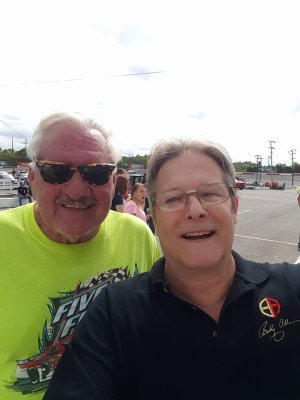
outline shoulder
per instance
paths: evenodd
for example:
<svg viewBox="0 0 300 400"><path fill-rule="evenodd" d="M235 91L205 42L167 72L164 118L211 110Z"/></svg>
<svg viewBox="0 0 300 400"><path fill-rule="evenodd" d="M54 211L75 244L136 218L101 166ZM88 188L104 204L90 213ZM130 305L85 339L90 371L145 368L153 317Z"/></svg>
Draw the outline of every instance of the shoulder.
<svg viewBox="0 0 300 400"><path fill-rule="evenodd" d="M132 200L128 200L130 201L127 201L125 207L127 208L131 208L135 207L133 208L137 207L136 203Z"/></svg>
<svg viewBox="0 0 300 400"><path fill-rule="evenodd" d="M110 210L108 215L101 225L100 229L97 236L100 241L102 246L106 245L114 248L114 251L121 252L123 256L128 255L131 259L135 258L146 267L144 270L149 270L154 261L160 257L160 248L157 239L145 222L135 216Z"/></svg>
<svg viewBox="0 0 300 400"><path fill-rule="evenodd" d="M158 290L165 281L164 273L165 257L160 257L152 264L151 270L142 273L129 279L120 281L106 287L104 291L107 291L107 296L114 298L119 296L124 297L135 299L140 296L144 296L149 294Z"/></svg>
<svg viewBox="0 0 300 400"><path fill-rule="evenodd" d="M248 260L233 252L233 253L237 267L237 271L244 276L250 281L258 285L263 282L267 282L268 286L269 285L275 286L279 288L282 287L283 290L289 288L295 290L300 297L300 264L291 264L286 262L278 263L260 263Z"/></svg>
<svg viewBox="0 0 300 400"><path fill-rule="evenodd" d="M129 279L123 280L115 283L106 287L97 297L95 301L97 301L100 307L104 306L105 304L109 305L110 312L114 313L114 310L119 313L122 312L125 314L129 310L133 304L137 304L138 301L139 305L148 299L151 288L151 272L144 272Z"/></svg>
<svg viewBox="0 0 300 400"><path fill-rule="evenodd" d="M23 238L24 233L28 232L29 228L29 221L34 218L33 215L33 203L25 205L21 207L17 207L6 210L0 211L0 234L5 232L5 235L3 235L3 240L8 241L14 241L14 242L19 240L19 233Z"/></svg>
<svg viewBox="0 0 300 400"><path fill-rule="evenodd" d="M123 197L119 194L121 193L116 193L113 198L113 201L123 203Z"/></svg>
<svg viewBox="0 0 300 400"><path fill-rule="evenodd" d="M105 221L105 229L107 229L119 231L123 229L126 229L127 234L131 232L137 232L141 233L143 232L148 233L149 230L146 224L141 220L130 214L126 213L119 213L111 210L108 215Z"/></svg>
<svg viewBox="0 0 300 400"><path fill-rule="evenodd" d="M20 220L21 222L22 216L23 216L25 212L23 207L14 207L16 208L11 208L6 210L0 211L0 223L2 227L3 225L4 224L12 224L17 225Z"/></svg>

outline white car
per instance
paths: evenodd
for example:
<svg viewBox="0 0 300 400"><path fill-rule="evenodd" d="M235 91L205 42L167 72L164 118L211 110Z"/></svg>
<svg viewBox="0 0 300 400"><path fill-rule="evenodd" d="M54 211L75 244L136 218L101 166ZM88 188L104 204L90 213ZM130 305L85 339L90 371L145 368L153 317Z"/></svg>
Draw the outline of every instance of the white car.
<svg viewBox="0 0 300 400"><path fill-rule="evenodd" d="M19 180L20 181L28 180L28 172L24 171L17 171L15 175L15 178Z"/></svg>
<svg viewBox="0 0 300 400"><path fill-rule="evenodd" d="M0 174L0 190L8 190L17 189L19 185L18 182L19 181L12 176L12 175L5 171L1 171Z"/></svg>

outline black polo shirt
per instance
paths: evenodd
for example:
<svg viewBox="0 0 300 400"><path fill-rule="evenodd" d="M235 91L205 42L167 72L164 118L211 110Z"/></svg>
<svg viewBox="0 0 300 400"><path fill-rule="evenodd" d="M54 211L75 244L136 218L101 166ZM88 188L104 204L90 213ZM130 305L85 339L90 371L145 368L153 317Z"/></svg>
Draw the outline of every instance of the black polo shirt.
<svg viewBox="0 0 300 400"><path fill-rule="evenodd" d="M152 272L107 287L98 296L77 328L72 344L68 347L57 369L45 399L86 399L127 399L133 400L176 399L180 400L201 399L300 399L300 266L292 264L261 264L248 261L233 252L237 268L234 281L222 309L218 324L199 308L180 299L169 293L164 277L164 258L153 265Z"/></svg>

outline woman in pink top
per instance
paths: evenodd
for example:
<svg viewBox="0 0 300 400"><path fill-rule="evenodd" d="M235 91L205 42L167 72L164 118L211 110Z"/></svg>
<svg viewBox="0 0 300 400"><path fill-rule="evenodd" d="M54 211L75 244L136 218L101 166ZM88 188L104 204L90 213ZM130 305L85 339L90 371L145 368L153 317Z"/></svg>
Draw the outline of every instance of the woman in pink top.
<svg viewBox="0 0 300 400"><path fill-rule="evenodd" d="M146 194L146 189L144 184L140 183L136 183L132 188L131 193L131 200L128 201L125 206L124 211L125 212L136 216L146 222L146 216L144 211Z"/></svg>

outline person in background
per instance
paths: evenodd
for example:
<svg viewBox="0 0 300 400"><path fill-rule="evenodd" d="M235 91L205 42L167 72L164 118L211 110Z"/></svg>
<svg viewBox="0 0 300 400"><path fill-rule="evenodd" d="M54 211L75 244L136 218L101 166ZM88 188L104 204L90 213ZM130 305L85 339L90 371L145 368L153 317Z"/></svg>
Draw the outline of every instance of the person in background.
<svg viewBox="0 0 300 400"><path fill-rule="evenodd" d="M126 190L123 196L123 200L124 198L125 202L129 200L130 197L129 194L130 183L129 176L128 172L123 168L117 168L117 176L123 176L127 178L128 179L127 190L127 192Z"/></svg>
<svg viewBox="0 0 300 400"><path fill-rule="evenodd" d="M28 199L29 203L33 202L32 201L32 198L31 193L30 195L28 188L24 185L25 184L21 181L17 190L18 190L18 194L19 206L22 206L22 203L24 199Z"/></svg>
<svg viewBox="0 0 300 400"><path fill-rule="evenodd" d="M146 220L147 224L151 230L154 235L155 233L155 229L154 222L152 217L150 208L149 203L149 201L147 196L146 194L145 202L145 206L144 210L146 215Z"/></svg>
<svg viewBox="0 0 300 400"><path fill-rule="evenodd" d="M145 185L141 183L137 183L132 187L131 194L131 198L126 204L124 210L125 213L128 213L133 215L139 218L145 222L147 221L146 215L144 210L145 206L146 190Z"/></svg>
<svg viewBox="0 0 300 400"><path fill-rule="evenodd" d="M117 168L116 175L117 173L117 177L119 175L123 175L128 176L128 175L127 171L123 168Z"/></svg>
<svg viewBox="0 0 300 400"><path fill-rule="evenodd" d="M299 265L284 263L272 264L254 262L243 258L232 249L238 208L238 198L235 186L235 171L229 155L221 145L210 141L175 139L158 143L151 152L147 167L147 191L156 229L164 256L154 264L150 272L106 288L99 295L76 330L73 342L67 347L46 394L45 400L82 400L125 399L154 400L229 399L233 400L298 399L300 390L300 272Z"/></svg>
<svg viewBox="0 0 300 400"><path fill-rule="evenodd" d="M124 175L117 175L116 181L115 192L114 196L112 200L112 204L111 209L118 212L124 212L124 204L126 203L124 199L128 197L128 176Z"/></svg>
<svg viewBox="0 0 300 400"><path fill-rule="evenodd" d="M109 212L116 182L115 165L121 154L112 144L112 136L96 121L78 113L63 113L50 114L42 118L33 135L27 151L30 162L29 180L35 203L0 212L0 304L0 400L41 399L66 345L71 341L74 328L103 288L113 283L147 271L160 255L156 240L144 223L123 213Z"/></svg>

